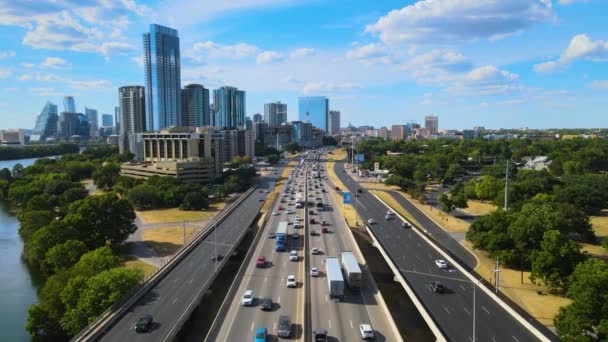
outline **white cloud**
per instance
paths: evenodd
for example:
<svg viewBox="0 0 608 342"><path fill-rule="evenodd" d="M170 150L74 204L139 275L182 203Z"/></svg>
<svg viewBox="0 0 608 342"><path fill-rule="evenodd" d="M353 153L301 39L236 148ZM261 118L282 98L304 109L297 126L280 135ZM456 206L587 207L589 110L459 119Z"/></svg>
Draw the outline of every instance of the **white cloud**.
<svg viewBox="0 0 608 342"><path fill-rule="evenodd" d="M368 63L386 63L390 62L389 53L388 49L385 45L376 43L372 43L370 44L364 45L351 50L347 51L346 58L350 60L356 60Z"/></svg>
<svg viewBox="0 0 608 342"><path fill-rule="evenodd" d="M56 83L68 85L72 89L76 90L91 91L106 91L114 89L111 82L107 80L73 80L75 79L61 77L53 74L38 74L27 78L28 80L31 79L40 82Z"/></svg>
<svg viewBox="0 0 608 342"><path fill-rule="evenodd" d="M519 75L503 70L501 70L492 65L487 65L472 70L462 77L454 81L453 85L448 88L448 92L457 93L487 95L505 93L512 91L518 88L519 79Z"/></svg>
<svg viewBox="0 0 608 342"><path fill-rule="evenodd" d="M294 59L297 58L301 58L314 55L315 53L315 49L311 48L300 48L293 50L290 54L290 58Z"/></svg>
<svg viewBox="0 0 608 342"><path fill-rule="evenodd" d="M9 77L12 73L10 70L4 68L0 68L0 79L5 79Z"/></svg>
<svg viewBox="0 0 608 342"><path fill-rule="evenodd" d="M381 18L375 23L366 27L366 31L380 36L381 40L387 44L398 43L418 43L423 44L454 43L479 39L495 39L518 32L537 23L551 20L554 16L551 6L551 1L545 0L511 0L507 1L487 0L421 0L413 4L390 12Z"/></svg>
<svg viewBox="0 0 608 342"><path fill-rule="evenodd" d="M206 41L204 42L200 42L194 43L191 49L185 51L184 56L196 62L204 62L210 59L223 59L238 60L254 56L258 53L259 50L256 46L244 43L240 43L232 45L225 45L213 42L214 41Z"/></svg>
<svg viewBox="0 0 608 342"><path fill-rule="evenodd" d="M348 82L343 83L325 82L307 82L302 86L301 92L307 94L318 92L332 92L337 91L350 90L363 88L359 85Z"/></svg>
<svg viewBox="0 0 608 342"><path fill-rule="evenodd" d="M433 51L415 56L400 67L406 71L420 83L425 84L441 84L452 80L462 74L471 71L473 67L472 62L462 54L446 50L433 50Z"/></svg>
<svg viewBox="0 0 608 342"><path fill-rule="evenodd" d="M262 64L276 62L281 61L285 59L285 56L281 53L274 51L265 51L257 55L256 60L257 64Z"/></svg>
<svg viewBox="0 0 608 342"><path fill-rule="evenodd" d="M29 91L36 93L40 96L46 97L55 96L63 96L63 93L58 91L54 88L50 87L31 87L33 88L29 88Z"/></svg>
<svg viewBox="0 0 608 342"><path fill-rule="evenodd" d="M23 74L18 77L19 82L20 81L27 81L33 79L33 75L29 74Z"/></svg>
<svg viewBox="0 0 608 342"><path fill-rule="evenodd" d="M26 62L20 64L20 65L25 68L32 68L36 67L36 64L32 63L24 63Z"/></svg>
<svg viewBox="0 0 608 342"><path fill-rule="evenodd" d="M143 55L139 55L141 56L132 57L132 60L141 68L145 67L144 66L144 59L143 61L144 56Z"/></svg>
<svg viewBox="0 0 608 342"><path fill-rule="evenodd" d="M608 90L608 80L595 80L589 83L589 87L596 90Z"/></svg>
<svg viewBox="0 0 608 342"><path fill-rule="evenodd" d="M1 51L0 54L0 60L3 59L11 58L16 56L16 55L15 51Z"/></svg>
<svg viewBox="0 0 608 342"><path fill-rule="evenodd" d="M564 67L580 59L596 62L603 62L608 61L608 42L601 40L592 41L586 34L581 34L573 37L565 51L560 55L559 59L534 65L534 70L537 72L550 72Z"/></svg>
<svg viewBox="0 0 608 342"><path fill-rule="evenodd" d="M40 65L41 68L51 68L56 69L69 68L71 64L64 59L56 57L47 57Z"/></svg>
<svg viewBox="0 0 608 342"><path fill-rule="evenodd" d="M585 3L590 1L588 0L559 0L559 4L562 5L568 5L576 3Z"/></svg>

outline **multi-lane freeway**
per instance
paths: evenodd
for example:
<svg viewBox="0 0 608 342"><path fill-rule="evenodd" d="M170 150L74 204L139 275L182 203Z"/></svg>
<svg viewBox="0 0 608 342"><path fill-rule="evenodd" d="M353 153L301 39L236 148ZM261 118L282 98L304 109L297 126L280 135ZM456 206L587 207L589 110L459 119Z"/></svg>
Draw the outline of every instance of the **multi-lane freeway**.
<svg viewBox="0 0 608 342"><path fill-rule="evenodd" d="M225 255L259 212L264 200L268 195L266 191L272 189L278 176L272 175L264 177L260 177L257 182L257 190L246 199L224 220L215 229L215 233L210 234L180 262L174 267L110 327L100 340L107 341L163 341L170 340L175 336L180 325L186 319L187 309L197 304L197 299L215 275L217 264L211 259L215 254ZM134 326L139 317L147 314L153 317L153 328L145 334L135 333ZM281 169L276 173L280 174Z"/></svg>
<svg viewBox="0 0 608 342"><path fill-rule="evenodd" d="M248 266L244 278L240 284L217 337L217 341L251 341L258 328L266 328L270 334L277 336L277 322L280 315L288 315L293 323L292 338L301 339L305 336L303 329L307 327L312 330L326 330L330 336L339 341L354 341L360 339L359 324L372 324L378 341L401 341L400 337L396 335L392 325L392 319L377 302L378 297L373 294L376 288L371 275L364 269L364 287L359 293L347 289L343 299L339 301L330 299L325 273L324 261L326 256L339 256L340 251L349 250L356 252L361 264L363 258L356 251L353 239L348 237L349 231L333 199L329 194L330 188L327 183L306 178L305 167L294 170L290 181L283 186L280 199L273 208L276 214L271 217L263 231L264 237L256 247L254 256ZM290 234L285 252L275 252L275 239L266 237L271 233L276 232L280 222L290 221L288 230ZM294 196L291 192L302 192L308 201L317 202L317 197L325 204L323 209L310 206L300 209L294 207ZM255 298L253 305L245 306L241 304L242 296L246 290L252 290ZM263 298L272 298L273 308L267 312L262 311L259 304ZM310 266L319 268L320 273L318 277L309 276L310 269L304 267L306 257ZM296 275L297 288L287 288L286 283L288 275ZM296 214L304 221L304 228L294 228L293 224ZM261 268L255 266L259 256L265 256L268 265ZM298 254L298 261L290 261L289 254L294 249ZM322 226L317 222L328 221L328 233L322 233ZM310 322L305 321L305 305L309 305L310 315ZM306 299L304 286L309 286L310 300ZM317 247L321 253L313 255L310 248ZM288 215L287 208L294 212ZM306 244L310 249L304 250ZM317 234L311 235L312 230Z"/></svg>
<svg viewBox="0 0 608 342"><path fill-rule="evenodd" d="M368 225L394 263L448 340L453 341L509 341L513 342L538 341L538 337L534 335L488 295L477 287L475 292L473 283L451 264L445 269L437 267L436 260L445 258L412 229L403 228L399 219L385 220L387 207L370 194L365 192L353 200L358 201L358 212L365 220L372 219L377 223ZM336 174L351 192L356 193L357 183L345 172L344 163L336 163L334 167ZM446 293L434 293L430 286L431 281L440 281L447 289Z"/></svg>

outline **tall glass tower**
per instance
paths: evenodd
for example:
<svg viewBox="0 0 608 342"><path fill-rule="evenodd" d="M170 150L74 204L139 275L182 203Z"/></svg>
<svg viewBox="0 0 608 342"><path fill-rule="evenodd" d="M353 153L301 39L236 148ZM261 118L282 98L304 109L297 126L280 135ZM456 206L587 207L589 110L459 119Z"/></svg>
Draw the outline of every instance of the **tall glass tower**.
<svg viewBox="0 0 608 342"><path fill-rule="evenodd" d="M199 84L189 84L181 90L182 126L199 127L211 126L210 119L209 90L201 85Z"/></svg>
<svg viewBox="0 0 608 342"><path fill-rule="evenodd" d="M217 117L215 124L216 127L222 129L232 129L243 128L245 124L245 92L234 87L225 86L213 91L214 103L214 107Z"/></svg>
<svg viewBox="0 0 608 342"><path fill-rule="evenodd" d="M181 126L181 95L180 52L178 32L174 29L151 23L149 33L143 33L144 56L146 87L146 103L147 107L146 130L159 130L171 126Z"/></svg>
<svg viewBox="0 0 608 342"><path fill-rule="evenodd" d="M329 100L326 96L315 96L311 97L298 97L299 113L299 121L309 121L314 125L312 126L322 129L327 134L328 130Z"/></svg>
<svg viewBox="0 0 608 342"><path fill-rule="evenodd" d="M54 139L57 133L58 113L58 106L49 101L48 100L46 104L41 112L37 117L35 128L36 133L40 134L40 140L43 141L49 139Z"/></svg>
<svg viewBox="0 0 608 342"><path fill-rule="evenodd" d="M75 113L76 111L75 100L73 96L65 96L63 102L64 108L64 112Z"/></svg>

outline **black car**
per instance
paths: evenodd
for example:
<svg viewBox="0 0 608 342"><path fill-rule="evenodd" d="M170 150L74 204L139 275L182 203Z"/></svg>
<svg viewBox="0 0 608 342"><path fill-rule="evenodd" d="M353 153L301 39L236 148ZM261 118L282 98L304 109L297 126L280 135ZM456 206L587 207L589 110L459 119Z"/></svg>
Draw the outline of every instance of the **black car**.
<svg viewBox="0 0 608 342"><path fill-rule="evenodd" d="M139 333L143 332L147 332L150 328L152 324L153 318L152 320L152 316L148 315L143 315L145 316L140 317L135 325L135 331Z"/></svg>
<svg viewBox="0 0 608 342"><path fill-rule="evenodd" d="M445 288L443 284L438 281L431 281L430 284L430 286L433 292L438 293L443 293L445 290Z"/></svg>
<svg viewBox="0 0 608 342"><path fill-rule="evenodd" d="M326 342L327 340L327 331L323 329L315 329L317 330L313 330L312 337L313 335L313 341L316 342Z"/></svg>
<svg viewBox="0 0 608 342"><path fill-rule="evenodd" d="M273 306L272 299L270 298L262 298L260 302L260 306L261 310L266 311L267 311L271 310Z"/></svg>
<svg viewBox="0 0 608 342"><path fill-rule="evenodd" d="M212 256L212 261L217 262L221 261L223 258L223 256L219 254L217 255Z"/></svg>

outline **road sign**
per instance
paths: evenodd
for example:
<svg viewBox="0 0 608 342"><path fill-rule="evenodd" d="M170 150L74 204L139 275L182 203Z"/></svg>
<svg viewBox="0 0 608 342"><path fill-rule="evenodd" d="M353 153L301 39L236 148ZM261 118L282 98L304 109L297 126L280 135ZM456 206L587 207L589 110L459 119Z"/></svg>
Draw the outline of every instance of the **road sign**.
<svg viewBox="0 0 608 342"><path fill-rule="evenodd" d="M356 164L360 164L364 162L365 161L364 154L355 154L354 160Z"/></svg>
<svg viewBox="0 0 608 342"><path fill-rule="evenodd" d="M351 193L349 192L343 192L343 204L351 204Z"/></svg>

